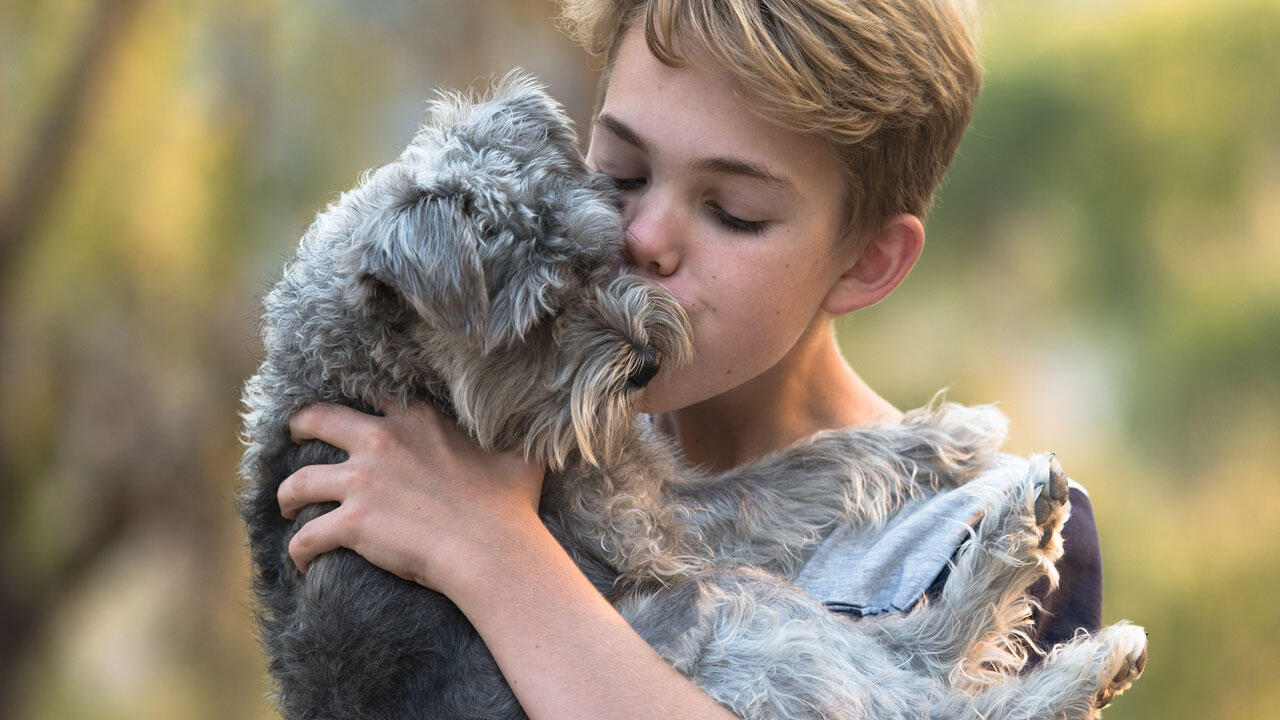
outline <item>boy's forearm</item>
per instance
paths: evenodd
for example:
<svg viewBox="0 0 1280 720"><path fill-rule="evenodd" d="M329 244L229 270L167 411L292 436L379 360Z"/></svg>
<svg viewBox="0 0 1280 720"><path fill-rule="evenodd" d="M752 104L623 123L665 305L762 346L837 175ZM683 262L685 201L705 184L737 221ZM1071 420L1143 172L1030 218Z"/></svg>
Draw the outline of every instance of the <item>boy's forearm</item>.
<svg viewBox="0 0 1280 720"><path fill-rule="evenodd" d="M451 595L483 638L527 714L532 718L716 718L731 719L735 717L666 663L627 623L595 589L540 522L529 529L518 553L498 554L481 561L467 585Z"/></svg>

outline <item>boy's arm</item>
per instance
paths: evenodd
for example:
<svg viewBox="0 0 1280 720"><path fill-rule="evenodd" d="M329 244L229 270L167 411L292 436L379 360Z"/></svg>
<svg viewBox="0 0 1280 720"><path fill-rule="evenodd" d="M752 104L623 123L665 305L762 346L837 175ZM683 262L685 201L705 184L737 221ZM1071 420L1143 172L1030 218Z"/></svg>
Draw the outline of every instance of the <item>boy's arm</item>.
<svg viewBox="0 0 1280 720"><path fill-rule="evenodd" d="M464 611L486 643L526 713L532 718L688 718L733 720L734 716L664 661L601 596L536 517L530 513L527 531L511 552L496 552L475 560L466 582L448 596Z"/></svg>

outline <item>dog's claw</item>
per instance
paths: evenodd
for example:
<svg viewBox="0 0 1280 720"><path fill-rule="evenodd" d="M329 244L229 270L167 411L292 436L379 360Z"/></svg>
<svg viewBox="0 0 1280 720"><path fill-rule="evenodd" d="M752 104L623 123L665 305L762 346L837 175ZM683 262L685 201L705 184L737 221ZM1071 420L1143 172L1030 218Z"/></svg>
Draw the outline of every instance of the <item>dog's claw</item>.
<svg viewBox="0 0 1280 720"><path fill-rule="evenodd" d="M1050 543L1054 535L1055 529L1052 525L1051 520L1054 514L1067 502L1069 490L1067 478L1060 464L1054 456L1050 454L1048 480L1041 489L1035 500L1034 508L1036 525L1042 529L1040 547L1045 547Z"/></svg>
<svg viewBox="0 0 1280 720"><path fill-rule="evenodd" d="M1110 680L1107 686L1098 691L1094 698L1095 706L1100 709L1108 706L1114 699L1118 695L1130 687L1144 671L1148 655L1148 649L1144 646L1138 656L1128 658Z"/></svg>
<svg viewBox="0 0 1280 720"><path fill-rule="evenodd" d="M1069 487L1067 478L1060 464L1055 456L1051 455L1049 461L1050 475L1049 490L1052 499L1061 503L1067 500L1069 491Z"/></svg>

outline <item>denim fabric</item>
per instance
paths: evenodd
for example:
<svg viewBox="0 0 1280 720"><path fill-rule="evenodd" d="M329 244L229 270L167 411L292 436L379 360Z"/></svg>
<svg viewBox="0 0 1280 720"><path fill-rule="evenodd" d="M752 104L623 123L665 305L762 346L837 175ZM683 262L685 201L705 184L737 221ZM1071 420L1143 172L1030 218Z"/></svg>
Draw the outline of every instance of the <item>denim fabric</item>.
<svg viewBox="0 0 1280 720"><path fill-rule="evenodd" d="M802 589L834 611L865 615L893 612L907 613L940 576L958 548L971 534L971 526L984 508L983 489L1001 490L1026 474L1030 463L1027 459L1002 453L989 469L963 487L944 491L909 503L878 530L870 531L849 525L840 526L825 538L798 575L796 582Z"/></svg>

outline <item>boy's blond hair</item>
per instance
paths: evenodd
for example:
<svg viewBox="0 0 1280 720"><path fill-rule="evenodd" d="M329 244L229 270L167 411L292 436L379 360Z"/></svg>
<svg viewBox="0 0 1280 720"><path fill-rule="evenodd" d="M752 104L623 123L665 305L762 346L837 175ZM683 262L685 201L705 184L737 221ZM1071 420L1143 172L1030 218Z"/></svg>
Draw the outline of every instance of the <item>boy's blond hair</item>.
<svg viewBox="0 0 1280 720"><path fill-rule="evenodd" d="M821 134L836 145L848 184L849 232L855 238L900 212L925 217L969 120L982 78L971 28L973 15L960 7L966 0L562 0L561 24L568 34L605 63L596 112L600 109L609 73L625 30L642 17L647 43L654 55L669 66L682 66L687 55L676 46L700 48L728 71L738 89L767 119L799 132Z"/></svg>

